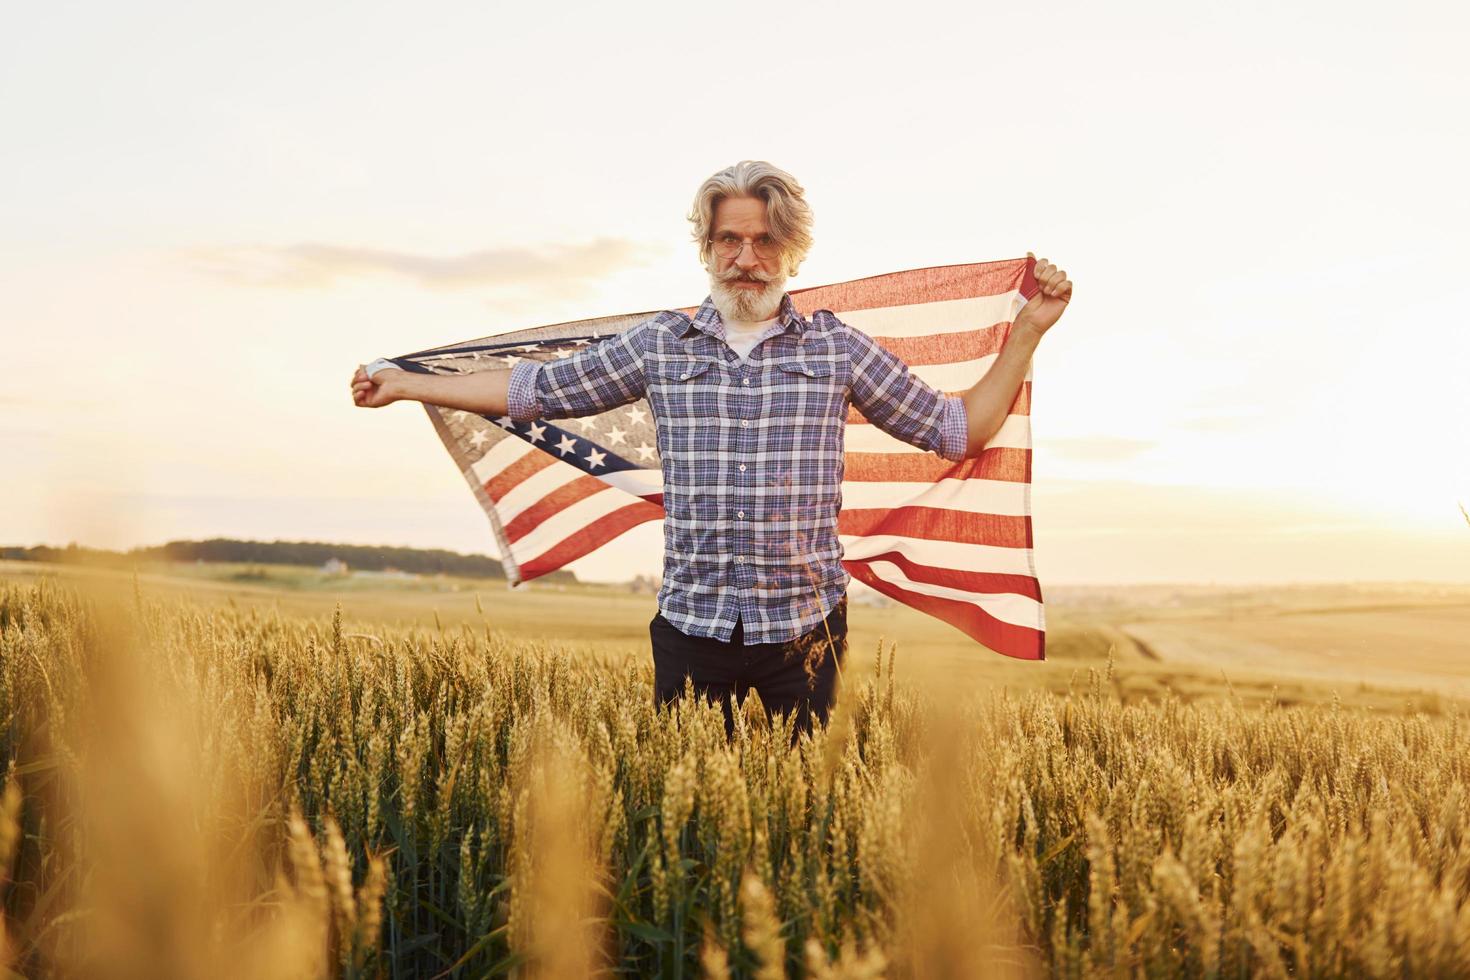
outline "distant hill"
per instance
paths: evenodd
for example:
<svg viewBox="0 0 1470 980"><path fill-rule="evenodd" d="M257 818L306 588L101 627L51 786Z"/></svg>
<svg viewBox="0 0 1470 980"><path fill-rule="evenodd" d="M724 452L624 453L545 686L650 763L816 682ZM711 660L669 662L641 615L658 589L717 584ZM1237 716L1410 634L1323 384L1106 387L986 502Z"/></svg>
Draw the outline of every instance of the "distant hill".
<svg viewBox="0 0 1470 980"><path fill-rule="evenodd" d="M220 562L293 565L319 567L335 557L353 570L374 571L393 569L414 573L505 579L500 560L487 556L463 554L446 550L336 544L323 542L253 541L219 538L200 541L173 541L160 546L140 547L123 552L80 547L72 543L64 548L44 546L28 547L10 546L0 547L0 559L125 567L141 561ZM576 582L575 573L563 570L542 577L549 582Z"/></svg>

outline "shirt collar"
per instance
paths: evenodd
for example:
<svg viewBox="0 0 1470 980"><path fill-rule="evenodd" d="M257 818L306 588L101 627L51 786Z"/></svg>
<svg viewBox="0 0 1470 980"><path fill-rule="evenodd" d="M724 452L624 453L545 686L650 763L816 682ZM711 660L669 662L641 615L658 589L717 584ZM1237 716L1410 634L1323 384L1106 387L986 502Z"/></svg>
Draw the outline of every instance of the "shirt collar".
<svg viewBox="0 0 1470 980"><path fill-rule="evenodd" d="M724 338L725 334L723 319L715 306L711 297L706 297L694 316L686 325L681 333L681 337L687 337L692 330L698 330L714 337ZM790 330L799 333L804 330L806 323L797 310L789 294L784 294L776 315L778 325L784 330Z"/></svg>

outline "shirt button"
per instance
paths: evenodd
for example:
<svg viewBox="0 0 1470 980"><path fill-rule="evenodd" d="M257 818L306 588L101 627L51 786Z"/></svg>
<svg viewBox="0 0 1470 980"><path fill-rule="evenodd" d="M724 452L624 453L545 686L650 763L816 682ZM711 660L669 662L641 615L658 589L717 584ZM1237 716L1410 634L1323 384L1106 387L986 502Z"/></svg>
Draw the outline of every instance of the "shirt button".
<svg viewBox="0 0 1470 980"><path fill-rule="evenodd" d="M745 378L744 380L743 378L743 384L748 386L750 384L750 380L749 378Z"/></svg>
<svg viewBox="0 0 1470 980"><path fill-rule="evenodd" d="M745 513L743 510L737 512L737 517L742 519L745 517Z"/></svg>
<svg viewBox="0 0 1470 980"><path fill-rule="evenodd" d="M687 372L686 373L682 373L680 376L681 380L683 380L688 379L689 375Z"/></svg>
<svg viewBox="0 0 1470 980"><path fill-rule="evenodd" d="M813 373L811 369L806 369L804 373L808 376L811 376Z"/></svg>
<svg viewBox="0 0 1470 980"><path fill-rule="evenodd" d="M747 468L745 464L739 464L738 468L740 472L744 472Z"/></svg>
<svg viewBox="0 0 1470 980"><path fill-rule="evenodd" d="M749 420L741 419L741 427L749 427Z"/></svg>
<svg viewBox="0 0 1470 980"><path fill-rule="evenodd" d="M738 564L744 564L744 556L735 556L734 561Z"/></svg>

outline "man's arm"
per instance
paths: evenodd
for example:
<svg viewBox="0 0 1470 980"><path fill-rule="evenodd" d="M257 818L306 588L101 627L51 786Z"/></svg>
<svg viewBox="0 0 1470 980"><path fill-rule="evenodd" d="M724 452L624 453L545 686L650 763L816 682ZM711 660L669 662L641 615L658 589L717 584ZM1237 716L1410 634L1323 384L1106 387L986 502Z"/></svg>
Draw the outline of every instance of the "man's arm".
<svg viewBox="0 0 1470 980"><path fill-rule="evenodd" d="M643 349L647 332L654 327L656 317L605 338L570 356L544 361L523 360L510 370L492 370L463 375L427 375L379 366L371 372L360 366L352 381L354 402L361 407L379 407L404 399L486 415L507 416L517 421L578 417L596 414L639 399L644 394Z"/></svg>
<svg viewBox="0 0 1470 980"><path fill-rule="evenodd" d="M379 408L397 401L407 400L487 415L504 416L508 414L508 391L512 369L491 370L461 375L435 375L414 373L395 368L377 370L371 378L362 365L352 377L353 402L360 407Z"/></svg>
<svg viewBox="0 0 1470 980"><path fill-rule="evenodd" d="M870 422L893 437L956 462L962 459L965 439L963 413L957 399L951 399L914 374L902 360L862 331L841 323L846 335L852 371L849 391L852 403Z"/></svg>
<svg viewBox="0 0 1470 980"><path fill-rule="evenodd" d="M1014 325L994 363L978 381L961 395L966 421L966 458L977 455L995 435L1007 418L1025 377L1030 360L1043 334L1018 320Z"/></svg>
<svg viewBox="0 0 1470 980"><path fill-rule="evenodd" d="M1071 298L1073 286L1064 271L1045 259L1039 259L1034 270L1038 291L1016 317L1012 329L995 361L985 375L963 394L967 431L966 457L977 455L998 431L1007 418L1025 377L1029 362L1043 335L1060 318Z"/></svg>
<svg viewBox="0 0 1470 980"><path fill-rule="evenodd" d="M1020 312L999 355L984 376L960 396L945 396L911 373L903 362L860 331L847 327L853 362L852 401L868 419L897 438L955 461L978 455L1004 424L1041 337L1057 321L1072 296L1072 284L1061 269L1041 258L1033 271L1040 289Z"/></svg>

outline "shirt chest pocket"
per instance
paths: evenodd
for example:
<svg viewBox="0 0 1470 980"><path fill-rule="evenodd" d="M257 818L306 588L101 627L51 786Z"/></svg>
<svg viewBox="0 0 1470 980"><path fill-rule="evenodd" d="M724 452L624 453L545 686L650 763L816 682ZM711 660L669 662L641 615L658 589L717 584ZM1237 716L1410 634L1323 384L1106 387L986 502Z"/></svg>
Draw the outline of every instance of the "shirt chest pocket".
<svg viewBox="0 0 1470 980"><path fill-rule="evenodd" d="M702 358L676 357L662 359L649 367L649 383L676 388L694 382L698 384L698 379L707 373L714 362L710 359Z"/></svg>
<svg viewBox="0 0 1470 980"><path fill-rule="evenodd" d="M718 372L712 372L713 361L706 358L670 357L647 366L647 394L656 422L662 429L675 422L675 428L690 433L689 419L713 417L718 401Z"/></svg>
<svg viewBox="0 0 1470 980"><path fill-rule="evenodd" d="M841 378L830 361L816 360L791 360L777 362L771 377L774 383L774 397L780 406L804 424L824 424L839 432L844 427L846 415L845 401Z"/></svg>
<svg viewBox="0 0 1470 980"><path fill-rule="evenodd" d="M815 384L829 384L834 371L830 362L820 361L784 361L776 364L777 371L787 380L799 381L801 377L811 378Z"/></svg>

